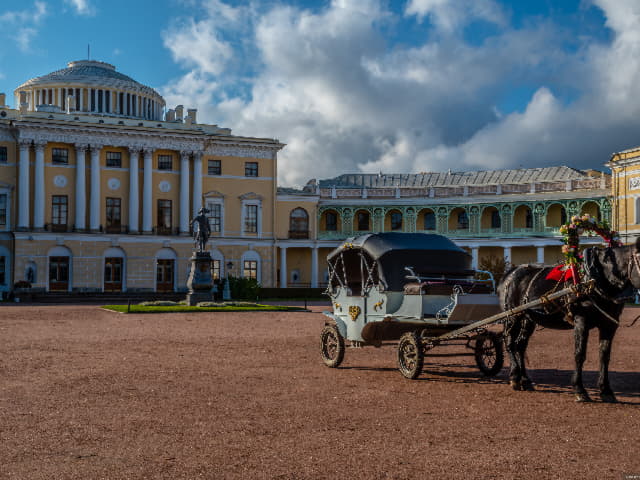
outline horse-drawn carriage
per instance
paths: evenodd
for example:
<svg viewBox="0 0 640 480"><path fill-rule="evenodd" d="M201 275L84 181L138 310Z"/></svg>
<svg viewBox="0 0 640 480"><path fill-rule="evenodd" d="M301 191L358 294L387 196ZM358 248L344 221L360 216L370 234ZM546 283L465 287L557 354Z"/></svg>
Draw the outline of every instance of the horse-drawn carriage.
<svg viewBox="0 0 640 480"><path fill-rule="evenodd" d="M331 320L325 326L321 335L321 352L324 363L330 367L337 367L343 361L346 339L357 347L369 345L378 347L388 342L398 342L398 364L400 372L407 378L416 378L422 370L425 352L436 345L461 344L470 349L481 372L489 377L497 374L503 366L503 344L500 336L481 325L471 328L478 320L497 315L500 311L493 278L489 272L480 272L471 268L471 256L446 237L433 234L382 233L366 235L350 239L328 255L329 283L327 290L333 305L333 312L324 312Z"/></svg>

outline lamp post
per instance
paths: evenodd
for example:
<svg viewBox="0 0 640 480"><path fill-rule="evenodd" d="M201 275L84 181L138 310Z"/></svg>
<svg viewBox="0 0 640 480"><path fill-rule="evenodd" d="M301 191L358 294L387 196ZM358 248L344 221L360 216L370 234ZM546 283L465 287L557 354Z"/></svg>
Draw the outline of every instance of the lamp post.
<svg viewBox="0 0 640 480"><path fill-rule="evenodd" d="M233 262L229 261L226 265L227 268L226 273L226 279L223 290L223 300L231 300L231 295L229 281L229 273L233 266Z"/></svg>

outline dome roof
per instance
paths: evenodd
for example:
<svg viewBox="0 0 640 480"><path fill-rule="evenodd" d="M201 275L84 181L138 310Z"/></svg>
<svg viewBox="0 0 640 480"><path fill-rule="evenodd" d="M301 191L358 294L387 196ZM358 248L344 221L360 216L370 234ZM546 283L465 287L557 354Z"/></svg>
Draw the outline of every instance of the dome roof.
<svg viewBox="0 0 640 480"><path fill-rule="evenodd" d="M24 83L17 88L16 92L20 91L21 89L54 84L79 84L91 86L99 86L137 91L150 95L160 96L155 90L140 83L128 76L116 71L115 66L104 62L89 60L81 60L77 61L69 62L67 68L61 69L42 76L33 78Z"/></svg>

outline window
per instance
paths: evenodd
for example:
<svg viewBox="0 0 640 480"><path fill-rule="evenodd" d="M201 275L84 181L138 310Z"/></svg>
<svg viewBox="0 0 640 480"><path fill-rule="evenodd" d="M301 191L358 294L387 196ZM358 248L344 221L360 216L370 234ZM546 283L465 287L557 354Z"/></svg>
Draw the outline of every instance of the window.
<svg viewBox="0 0 640 480"><path fill-rule="evenodd" d="M213 258L212 263L211 271L213 279L214 280L216 280L221 278L221 261Z"/></svg>
<svg viewBox="0 0 640 480"><path fill-rule="evenodd" d="M391 230L401 230L402 228L402 214L399 212L393 212L392 211L390 221L391 219Z"/></svg>
<svg viewBox="0 0 640 480"><path fill-rule="evenodd" d="M325 227L327 231L337 231L337 214L334 212L326 212L325 217Z"/></svg>
<svg viewBox="0 0 640 480"><path fill-rule="evenodd" d="M297 208L291 211L290 217L289 236L291 238L309 238L309 224L308 220L309 216L305 209L301 208Z"/></svg>
<svg viewBox="0 0 640 480"><path fill-rule="evenodd" d="M218 203L209 203L207 207L209 211L208 217L209 219L209 224L211 232L215 232L219 233L222 229L222 205Z"/></svg>
<svg viewBox="0 0 640 480"><path fill-rule="evenodd" d="M430 211L431 212L426 212L424 215L424 230L436 230L436 220L435 213Z"/></svg>
<svg viewBox="0 0 640 480"><path fill-rule="evenodd" d="M53 148L52 151L52 163L57 164L68 164L68 149L64 148Z"/></svg>
<svg viewBox="0 0 640 480"><path fill-rule="evenodd" d="M65 195L54 195L52 198L52 223L54 231L65 231L67 226L68 206L68 197Z"/></svg>
<svg viewBox="0 0 640 480"><path fill-rule="evenodd" d="M256 162L245 162L245 176L248 177L258 177L258 163Z"/></svg>
<svg viewBox="0 0 640 480"><path fill-rule="evenodd" d="M501 219L500 214L498 210L492 210L491 215L491 228L496 229L501 228Z"/></svg>
<svg viewBox="0 0 640 480"><path fill-rule="evenodd" d="M112 167L121 168L122 165L121 152L113 152L107 151L106 154L106 166L108 167Z"/></svg>
<svg viewBox="0 0 640 480"><path fill-rule="evenodd" d="M469 220L466 211L463 211L458 214L458 221L457 228L460 229L468 229L469 227Z"/></svg>
<svg viewBox="0 0 640 480"><path fill-rule="evenodd" d="M119 232L121 225L121 198L106 198L106 226L107 232Z"/></svg>
<svg viewBox="0 0 640 480"><path fill-rule="evenodd" d="M157 218L157 225L159 232L164 233L171 230L172 224L172 201L159 199L158 201Z"/></svg>
<svg viewBox="0 0 640 480"><path fill-rule="evenodd" d="M8 160L8 151L6 146L0 146L0 163L6 163Z"/></svg>
<svg viewBox="0 0 640 480"><path fill-rule="evenodd" d="M563 225L567 223L567 216L566 209L563 207L561 207L560 213L561 219L560 221L560 225Z"/></svg>
<svg viewBox="0 0 640 480"><path fill-rule="evenodd" d="M221 160L208 160L208 175L221 175Z"/></svg>
<svg viewBox="0 0 640 480"><path fill-rule="evenodd" d="M0 226L6 226L7 224L7 194L0 194Z"/></svg>
<svg viewBox="0 0 640 480"><path fill-rule="evenodd" d="M370 216L368 212L358 212L357 217L357 226L359 231L368 231L369 229L369 222Z"/></svg>
<svg viewBox="0 0 640 480"><path fill-rule="evenodd" d="M525 228L533 228L533 217L531 209L527 208L526 212L525 221Z"/></svg>
<svg viewBox="0 0 640 480"><path fill-rule="evenodd" d="M4 256L0 256L0 284L6 284L6 257Z"/></svg>
<svg viewBox="0 0 640 480"><path fill-rule="evenodd" d="M244 228L245 233L257 233L258 229L258 205L245 205L246 212Z"/></svg>
<svg viewBox="0 0 640 480"><path fill-rule="evenodd" d="M172 170L172 159L173 161L172 155L159 155L158 158L158 169L161 170Z"/></svg>
<svg viewBox="0 0 640 480"><path fill-rule="evenodd" d="M255 260L244 260L243 263L243 277L246 278L250 278L257 279L257 266L258 262Z"/></svg>

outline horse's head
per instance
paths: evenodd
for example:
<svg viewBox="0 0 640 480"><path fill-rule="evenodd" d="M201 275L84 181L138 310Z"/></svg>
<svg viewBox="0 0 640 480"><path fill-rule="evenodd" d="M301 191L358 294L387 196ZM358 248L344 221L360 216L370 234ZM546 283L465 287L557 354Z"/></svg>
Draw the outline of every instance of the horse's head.
<svg viewBox="0 0 640 480"><path fill-rule="evenodd" d="M633 289L640 289L640 239L636 244L618 247L591 247L584 250L584 264L587 276L595 280L599 289L614 297L630 296Z"/></svg>

